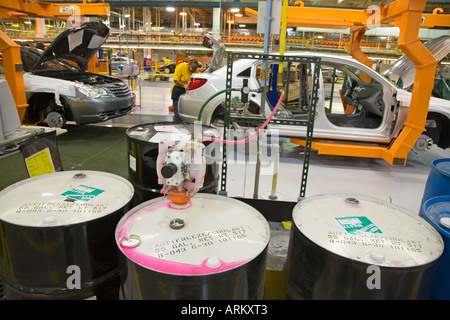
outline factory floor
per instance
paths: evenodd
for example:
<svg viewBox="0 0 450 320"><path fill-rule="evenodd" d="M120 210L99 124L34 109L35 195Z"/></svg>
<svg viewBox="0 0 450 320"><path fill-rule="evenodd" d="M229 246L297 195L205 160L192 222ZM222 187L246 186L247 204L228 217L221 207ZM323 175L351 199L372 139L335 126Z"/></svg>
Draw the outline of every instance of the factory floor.
<svg viewBox="0 0 450 320"><path fill-rule="evenodd" d="M406 165L401 167L393 166L380 159L357 158L338 156L319 155L312 150L307 179L305 197L320 194L345 193L357 196L364 195L390 202L409 210L414 214L419 213L423 193L430 170L430 165L433 160L441 158L450 158L450 150L443 150L434 146L428 152L420 154L410 152ZM256 160L252 159L246 163L229 160L227 164L227 174L226 191L228 196L244 199L259 199L277 201L284 210L290 210L291 206L283 207L280 202L293 203L297 202L300 192L303 161L303 148L292 143L287 139L281 139L280 159L275 181L274 178L274 163L269 161L262 161L260 170L259 181L255 183ZM124 117L108 122L112 125L126 125L128 120L131 124L157 121L170 121L173 113L168 110L172 103L170 96L171 81L150 81L142 78L140 89L136 90L139 106L127 119ZM285 292L283 284L282 268L287 254L289 234L289 224L282 223L276 218L269 222L271 230L271 239L269 245L266 276L266 299L283 299ZM276 204L273 213L269 213L272 218L281 211ZM266 216L271 209L264 208ZM275 195L276 200L272 200Z"/></svg>
<svg viewBox="0 0 450 320"><path fill-rule="evenodd" d="M319 155L313 151L311 155L305 196L310 196L318 194L341 193L361 194L388 201L403 207L414 213L418 213L426 181L430 171L430 164L434 159L450 157L450 149L446 150L433 146L430 151L420 154L410 153L405 167L392 166L380 159L357 158L338 156ZM268 199L270 195L276 194L277 200L292 201L297 201L300 194L301 176L303 157L303 148L292 143L287 139L281 139L281 154L275 193L272 188L273 178L273 168L272 163L262 163L259 183L255 191L255 163L236 163L228 164L227 179L227 191L229 196L252 198L256 192L260 198ZM174 114L168 110L172 103L170 96L171 81L150 81L142 77L141 88L136 89L137 101L140 105L131 115L108 121L109 125L122 126L159 121L171 121Z"/></svg>
<svg viewBox="0 0 450 320"><path fill-rule="evenodd" d="M391 202L407 209L413 213L418 214L423 193L430 170L430 162L439 158L450 158L450 149L445 151L433 146L428 152L420 154L410 153L405 166L395 167L380 159L375 159L320 155L312 150L306 186L306 197L319 194L346 193L355 196L364 195ZM136 90L138 107L131 114L102 123L84 126L68 125L66 132L57 137L58 147L64 170L96 170L114 173L126 178L128 170L128 156L126 148L126 129L137 124L172 121L174 114L168 110L171 105L170 92L171 81L148 80L144 76L139 82ZM237 161L229 161L227 168L227 176L226 191L228 196L249 199L255 198L282 203L296 203L300 194L303 157L303 148L292 143L287 139L281 139L280 159L275 181L273 162L261 163L259 181L255 183L255 161L244 163ZM268 272L267 283L282 283L280 271L286 254L289 231L286 225L276 219L270 225L272 230L271 243L269 247ZM27 178L27 172L20 154L1 160L0 171L0 190L12 183ZM275 299L281 298L280 288L268 285L267 297Z"/></svg>
<svg viewBox="0 0 450 320"><path fill-rule="evenodd" d="M450 158L450 149L444 150L434 146L429 151L420 154L410 153L405 166L392 166L383 160L377 159L320 155L312 149L308 173L305 196L335 193L361 194L388 201L403 207L414 213L419 213L422 196L430 170L430 162L439 158ZM126 154L121 154L121 147L105 147L106 153L115 151L114 158L120 159L106 165L104 159L78 151L91 146L98 155L105 154L105 150L96 150L96 144L112 145L108 142L108 135L113 133L123 140L119 141L126 144L125 129L138 124L173 121L173 112L168 111L172 103L170 96L171 81L148 80L143 76L135 91L138 105L131 114L93 125L77 126L69 123L66 133L58 136L58 143L63 159L64 169L86 169L86 164L91 169L100 170L104 165L104 170L126 176L128 168ZM303 158L303 147L293 144L287 139L280 138L280 162L278 167L275 188L273 176L274 168L273 158L261 162L260 177L255 188L255 158L250 158L250 162L228 161L226 189L228 196L250 198L258 197L264 199L275 196L278 201L297 201L300 193ZM15 181L8 180L8 175L15 174L9 170L0 170L0 177L4 180L0 184L0 190ZM8 162L17 162L13 159L2 159L3 163L2 167L6 169ZM112 128L106 136L95 131L103 129ZM26 170L19 178L27 178Z"/></svg>

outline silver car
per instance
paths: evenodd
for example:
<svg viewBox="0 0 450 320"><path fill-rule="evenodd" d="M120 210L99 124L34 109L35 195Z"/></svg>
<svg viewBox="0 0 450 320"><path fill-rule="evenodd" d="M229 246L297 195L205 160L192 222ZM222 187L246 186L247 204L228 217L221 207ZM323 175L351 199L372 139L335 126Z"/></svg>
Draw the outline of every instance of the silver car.
<svg viewBox="0 0 450 320"><path fill-rule="evenodd" d="M389 144L395 139L403 128L408 115L411 98L411 92L398 87L387 78L363 64L349 57L316 53L302 53L286 53L287 55L321 58L321 70L319 76L319 86L314 127L314 139ZM219 124L223 119L225 93L210 98L216 93L226 88L226 66L209 73L200 73L192 75L187 91L179 99L179 114L183 121L192 122L197 120L202 106L201 119L203 124ZM427 150L433 143L444 149L450 147L450 101L431 97L429 105L426 132L419 138L414 147L417 152ZM232 71L232 88L242 88L244 80L248 82L248 86L251 91L248 97L250 110L258 110L262 103L261 84L259 75L263 61L256 59L244 59L234 61ZM284 119L306 119L307 99L300 101L305 82L301 87L299 77L291 77L301 73L299 66L291 66L287 101L275 116ZM306 134L306 127L289 125L273 124L267 128L279 130L279 135L294 138L304 138ZM264 99L266 117L270 114L274 103L266 95ZM232 91L231 96L235 101L241 99L241 92ZM312 73L304 73L311 82ZM365 81L362 75L369 75L370 81ZM268 61L269 68L278 63ZM331 75L336 76L332 81L328 80ZM291 103L297 107L290 107Z"/></svg>
<svg viewBox="0 0 450 320"><path fill-rule="evenodd" d="M25 46L20 48L24 72L23 76L26 95L29 106L25 112L24 123L34 123L45 120L50 127L62 127L68 119L79 124L95 123L124 115L133 111L135 104L135 96L126 83L120 79L105 75L98 74L85 71L87 64L109 35L109 28L100 22L89 22L65 31L60 34L45 51Z"/></svg>

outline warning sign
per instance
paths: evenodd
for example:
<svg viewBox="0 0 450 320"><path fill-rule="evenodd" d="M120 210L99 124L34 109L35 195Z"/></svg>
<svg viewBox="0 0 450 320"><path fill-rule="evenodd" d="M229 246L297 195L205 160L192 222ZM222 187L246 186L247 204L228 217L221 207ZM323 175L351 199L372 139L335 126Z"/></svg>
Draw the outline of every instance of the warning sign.
<svg viewBox="0 0 450 320"><path fill-rule="evenodd" d="M383 233L380 229L365 216L358 216L354 217L346 217L336 218L337 222L345 229L345 231L351 234L370 233L378 234Z"/></svg>
<svg viewBox="0 0 450 320"><path fill-rule="evenodd" d="M63 193L60 195L76 200L88 201L92 199L100 194L104 192L104 190L98 189L96 188L83 185L78 185L80 186L75 187L70 190Z"/></svg>
<svg viewBox="0 0 450 320"><path fill-rule="evenodd" d="M33 177L49 173L55 172L55 168L54 168L49 148L47 148L34 154L30 156L25 159L26 166L30 177Z"/></svg>

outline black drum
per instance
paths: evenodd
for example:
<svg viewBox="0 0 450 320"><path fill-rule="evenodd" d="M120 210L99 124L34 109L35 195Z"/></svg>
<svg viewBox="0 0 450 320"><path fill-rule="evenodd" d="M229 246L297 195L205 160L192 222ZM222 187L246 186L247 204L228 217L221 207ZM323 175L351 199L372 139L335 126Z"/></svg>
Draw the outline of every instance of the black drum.
<svg viewBox="0 0 450 320"><path fill-rule="evenodd" d="M287 258L284 267L284 280L289 299L347 299L351 300L374 299L426 299L430 297L432 281L437 267L437 262L443 251L443 242L441 236L422 218L388 202L360 195L332 194L313 196L300 201L293 210L293 220Z"/></svg>
<svg viewBox="0 0 450 320"><path fill-rule="evenodd" d="M123 272L125 276L123 283L123 298L127 300L164 300L168 299L187 300L232 300L236 299L247 300L263 299L267 251L270 234L269 225L262 215L254 208L240 201L223 196L199 193L184 207L174 206L168 198L161 197L145 202L128 212L120 221L116 230L116 240L123 257Z"/></svg>
<svg viewBox="0 0 450 320"><path fill-rule="evenodd" d="M92 171L64 171L39 176L21 181L6 188L0 192L0 277L3 281L5 299L119 299L120 278L119 255L114 238L115 229L120 219L130 208L134 192L133 187L126 179L107 173Z"/></svg>
<svg viewBox="0 0 450 320"><path fill-rule="evenodd" d="M130 128L126 131L128 139L128 167L129 179L135 188L136 194L135 204L137 204L161 196L160 190L163 186L158 183L158 178L156 170L156 162L158 155L159 142L162 137L181 135L200 135L208 137L220 137L219 131L213 127L204 125L198 125L199 132L194 132L197 125L188 123L158 122L138 125ZM203 186L198 192L216 194L218 190L219 176L219 162L212 160L220 155L217 148L213 148L212 142L205 141L207 166Z"/></svg>

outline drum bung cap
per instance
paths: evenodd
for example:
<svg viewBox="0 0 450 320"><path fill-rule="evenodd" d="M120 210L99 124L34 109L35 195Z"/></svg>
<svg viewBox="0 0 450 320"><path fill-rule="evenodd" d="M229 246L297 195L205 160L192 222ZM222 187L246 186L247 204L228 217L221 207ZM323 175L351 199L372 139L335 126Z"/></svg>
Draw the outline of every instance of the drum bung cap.
<svg viewBox="0 0 450 320"><path fill-rule="evenodd" d="M450 228L450 217L443 217L440 219L440 223L443 227L447 228Z"/></svg>

